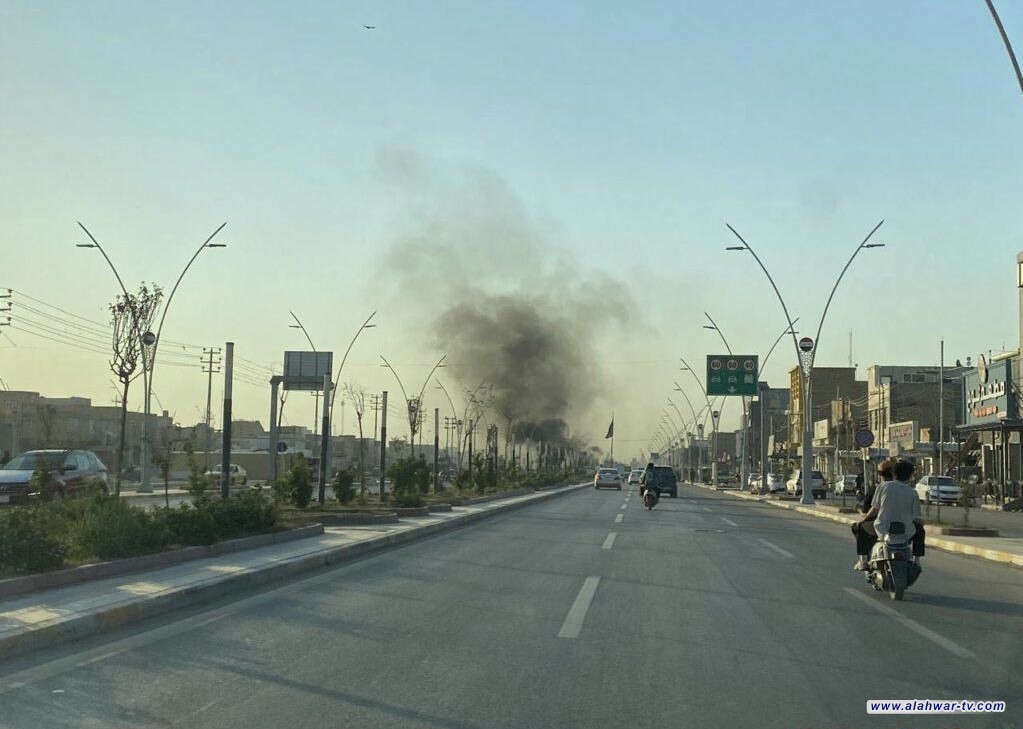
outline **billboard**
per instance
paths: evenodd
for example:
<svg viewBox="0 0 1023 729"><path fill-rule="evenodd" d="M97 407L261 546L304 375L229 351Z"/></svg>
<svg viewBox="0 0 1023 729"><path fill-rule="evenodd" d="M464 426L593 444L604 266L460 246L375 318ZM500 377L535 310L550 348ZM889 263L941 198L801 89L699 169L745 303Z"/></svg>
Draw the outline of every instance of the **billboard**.
<svg viewBox="0 0 1023 729"><path fill-rule="evenodd" d="M988 364L981 357L980 362L982 366L966 371L964 378L963 396L964 400L965 425L969 426L1000 422L1001 420L1017 418L1016 406L1012 391L1011 360L1006 359Z"/></svg>
<svg viewBox="0 0 1023 729"><path fill-rule="evenodd" d="M284 390L305 390L314 391L323 389L324 375L332 374L332 352L286 351L284 355L284 363L283 386Z"/></svg>
<svg viewBox="0 0 1023 729"><path fill-rule="evenodd" d="M904 421L906 422L893 423L888 426L888 445L889 449L896 448L900 450L912 450L919 439L919 425L918 421Z"/></svg>

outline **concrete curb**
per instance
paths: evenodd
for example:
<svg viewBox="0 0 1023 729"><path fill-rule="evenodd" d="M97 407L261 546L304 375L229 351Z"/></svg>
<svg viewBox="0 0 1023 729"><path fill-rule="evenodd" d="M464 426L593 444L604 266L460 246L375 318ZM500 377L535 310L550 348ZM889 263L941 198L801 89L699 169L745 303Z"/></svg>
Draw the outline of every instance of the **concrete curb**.
<svg viewBox="0 0 1023 729"><path fill-rule="evenodd" d="M994 549L983 548L928 535L926 539L926 546L950 552L979 557L999 563L1023 567L1023 555L1019 555ZM750 494L730 492L729 495L740 499L768 504L775 507L789 510L849 525L859 520L838 514L824 512L795 503L771 500ZM715 490L698 484L686 484L707 490ZM985 539L995 539L995 537L985 537Z"/></svg>
<svg viewBox="0 0 1023 729"><path fill-rule="evenodd" d="M0 580L0 600L49 589L164 567L200 559L321 535L324 531L322 524L314 524L294 529L223 541L212 544L179 548L142 556L89 564L71 568Z"/></svg>
<svg viewBox="0 0 1023 729"><path fill-rule="evenodd" d="M407 530L286 560L230 574L211 575L208 580L184 587L170 589L163 593L138 598L91 613L60 618L0 637L0 661L59 643L75 641L124 626L171 611L201 603L241 590L258 586L326 566L344 563L392 547L463 527L473 523L529 505L547 501L560 496L574 493L592 484L585 483L565 487L557 491L531 494L524 500L495 506L482 511L461 514L445 521L423 524Z"/></svg>

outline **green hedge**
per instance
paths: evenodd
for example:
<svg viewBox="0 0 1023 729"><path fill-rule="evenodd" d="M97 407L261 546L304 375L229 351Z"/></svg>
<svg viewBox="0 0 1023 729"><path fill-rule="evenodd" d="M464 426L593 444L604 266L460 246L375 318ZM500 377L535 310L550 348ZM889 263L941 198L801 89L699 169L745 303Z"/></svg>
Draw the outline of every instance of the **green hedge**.
<svg viewBox="0 0 1023 729"><path fill-rule="evenodd" d="M80 499L68 499L26 507L16 507L0 511L0 577L56 569L66 565L68 559L85 562L143 555L177 546L208 545L220 540L270 532L276 528L278 519L277 505L259 489L252 489L225 499L201 498L193 505L147 510L132 506L118 497L99 494Z"/></svg>

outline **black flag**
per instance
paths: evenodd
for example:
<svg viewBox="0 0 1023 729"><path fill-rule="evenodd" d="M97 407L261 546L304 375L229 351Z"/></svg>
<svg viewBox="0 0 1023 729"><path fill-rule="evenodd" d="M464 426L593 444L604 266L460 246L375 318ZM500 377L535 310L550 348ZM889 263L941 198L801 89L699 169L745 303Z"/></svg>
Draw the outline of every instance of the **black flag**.
<svg viewBox="0 0 1023 729"><path fill-rule="evenodd" d="M614 437L614 418L612 417L609 427L605 436L605 439L609 439Z"/></svg>

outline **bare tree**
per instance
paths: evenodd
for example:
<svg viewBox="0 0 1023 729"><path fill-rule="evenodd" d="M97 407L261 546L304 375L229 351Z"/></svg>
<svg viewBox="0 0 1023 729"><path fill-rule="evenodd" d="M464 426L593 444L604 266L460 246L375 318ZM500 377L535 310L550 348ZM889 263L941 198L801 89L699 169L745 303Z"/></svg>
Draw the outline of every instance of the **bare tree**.
<svg viewBox="0 0 1023 729"><path fill-rule="evenodd" d="M344 392L352 403L356 413L359 435L359 457L360 479L360 495L364 495L366 487L365 480L365 447L363 427L363 419L366 409L366 403L367 391L364 386L349 382L344 385Z"/></svg>
<svg viewBox="0 0 1023 729"><path fill-rule="evenodd" d="M119 494L123 469L128 396L130 385L144 370L147 365L147 346L141 339L149 332L163 296L162 289L155 284L147 285L142 283L137 294L119 295L110 306L113 355L109 365L120 383L120 395L121 415L115 486L115 494Z"/></svg>

